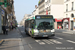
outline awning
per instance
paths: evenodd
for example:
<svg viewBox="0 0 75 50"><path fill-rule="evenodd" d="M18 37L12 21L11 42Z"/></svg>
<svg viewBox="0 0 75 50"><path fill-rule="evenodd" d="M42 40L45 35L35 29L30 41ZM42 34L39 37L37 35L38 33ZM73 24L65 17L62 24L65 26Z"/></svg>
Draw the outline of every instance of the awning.
<svg viewBox="0 0 75 50"><path fill-rule="evenodd" d="M57 22L62 22L62 19L57 20L57 19L54 20Z"/></svg>
<svg viewBox="0 0 75 50"><path fill-rule="evenodd" d="M67 18L65 21L64 19L64 22L68 22Z"/></svg>

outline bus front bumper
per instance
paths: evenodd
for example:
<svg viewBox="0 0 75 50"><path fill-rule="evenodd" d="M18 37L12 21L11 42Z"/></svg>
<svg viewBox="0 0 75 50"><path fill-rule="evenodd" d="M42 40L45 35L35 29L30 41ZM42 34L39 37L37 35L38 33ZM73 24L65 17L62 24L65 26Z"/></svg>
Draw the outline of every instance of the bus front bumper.
<svg viewBox="0 0 75 50"><path fill-rule="evenodd" d="M37 35L32 36L35 37L50 37L55 36L55 33L48 34L44 34L40 33Z"/></svg>

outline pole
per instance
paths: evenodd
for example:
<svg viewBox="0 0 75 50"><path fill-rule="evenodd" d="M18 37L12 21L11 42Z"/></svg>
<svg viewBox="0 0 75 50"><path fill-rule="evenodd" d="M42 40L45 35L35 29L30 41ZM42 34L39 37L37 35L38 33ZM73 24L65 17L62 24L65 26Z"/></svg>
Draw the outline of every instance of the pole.
<svg viewBox="0 0 75 50"><path fill-rule="evenodd" d="M0 33L2 33L2 23L1 20L2 22L1 17L1 5L0 7Z"/></svg>

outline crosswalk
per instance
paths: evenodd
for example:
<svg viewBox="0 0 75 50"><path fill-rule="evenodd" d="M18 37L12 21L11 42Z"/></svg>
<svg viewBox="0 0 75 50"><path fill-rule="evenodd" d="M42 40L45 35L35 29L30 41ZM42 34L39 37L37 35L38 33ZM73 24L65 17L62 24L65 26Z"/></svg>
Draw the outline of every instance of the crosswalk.
<svg viewBox="0 0 75 50"><path fill-rule="evenodd" d="M63 44L62 40L63 41L70 43L75 44L75 42L71 40L66 40L62 38L58 37L56 37L57 39L44 39L36 40L34 41L40 44L40 45L51 44ZM60 40L57 40L58 38Z"/></svg>
<svg viewBox="0 0 75 50"><path fill-rule="evenodd" d="M43 40L35 40L36 42L42 45L47 44L62 44L62 42L52 39L46 39L48 40L45 39Z"/></svg>

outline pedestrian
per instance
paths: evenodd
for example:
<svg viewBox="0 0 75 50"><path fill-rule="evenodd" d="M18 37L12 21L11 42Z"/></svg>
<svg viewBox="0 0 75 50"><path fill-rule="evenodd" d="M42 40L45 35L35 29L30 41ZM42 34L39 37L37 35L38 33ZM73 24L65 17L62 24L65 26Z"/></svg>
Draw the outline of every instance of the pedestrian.
<svg viewBox="0 0 75 50"><path fill-rule="evenodd" d="M3 34L5 34L6 30L5 25L3 25L2 28Z"/></svg>
<svg viewBox="0 0 75 50"><path fill-rule="evenodd" d="M8 34L8 28L7 23L5 27L6 29L6 34Z"/></svg>
<svg viewBox="0 0 75 50"><path fill-rule="evenodd" d="M66 29L68 29L68 22L66 25Z"/></svg>

